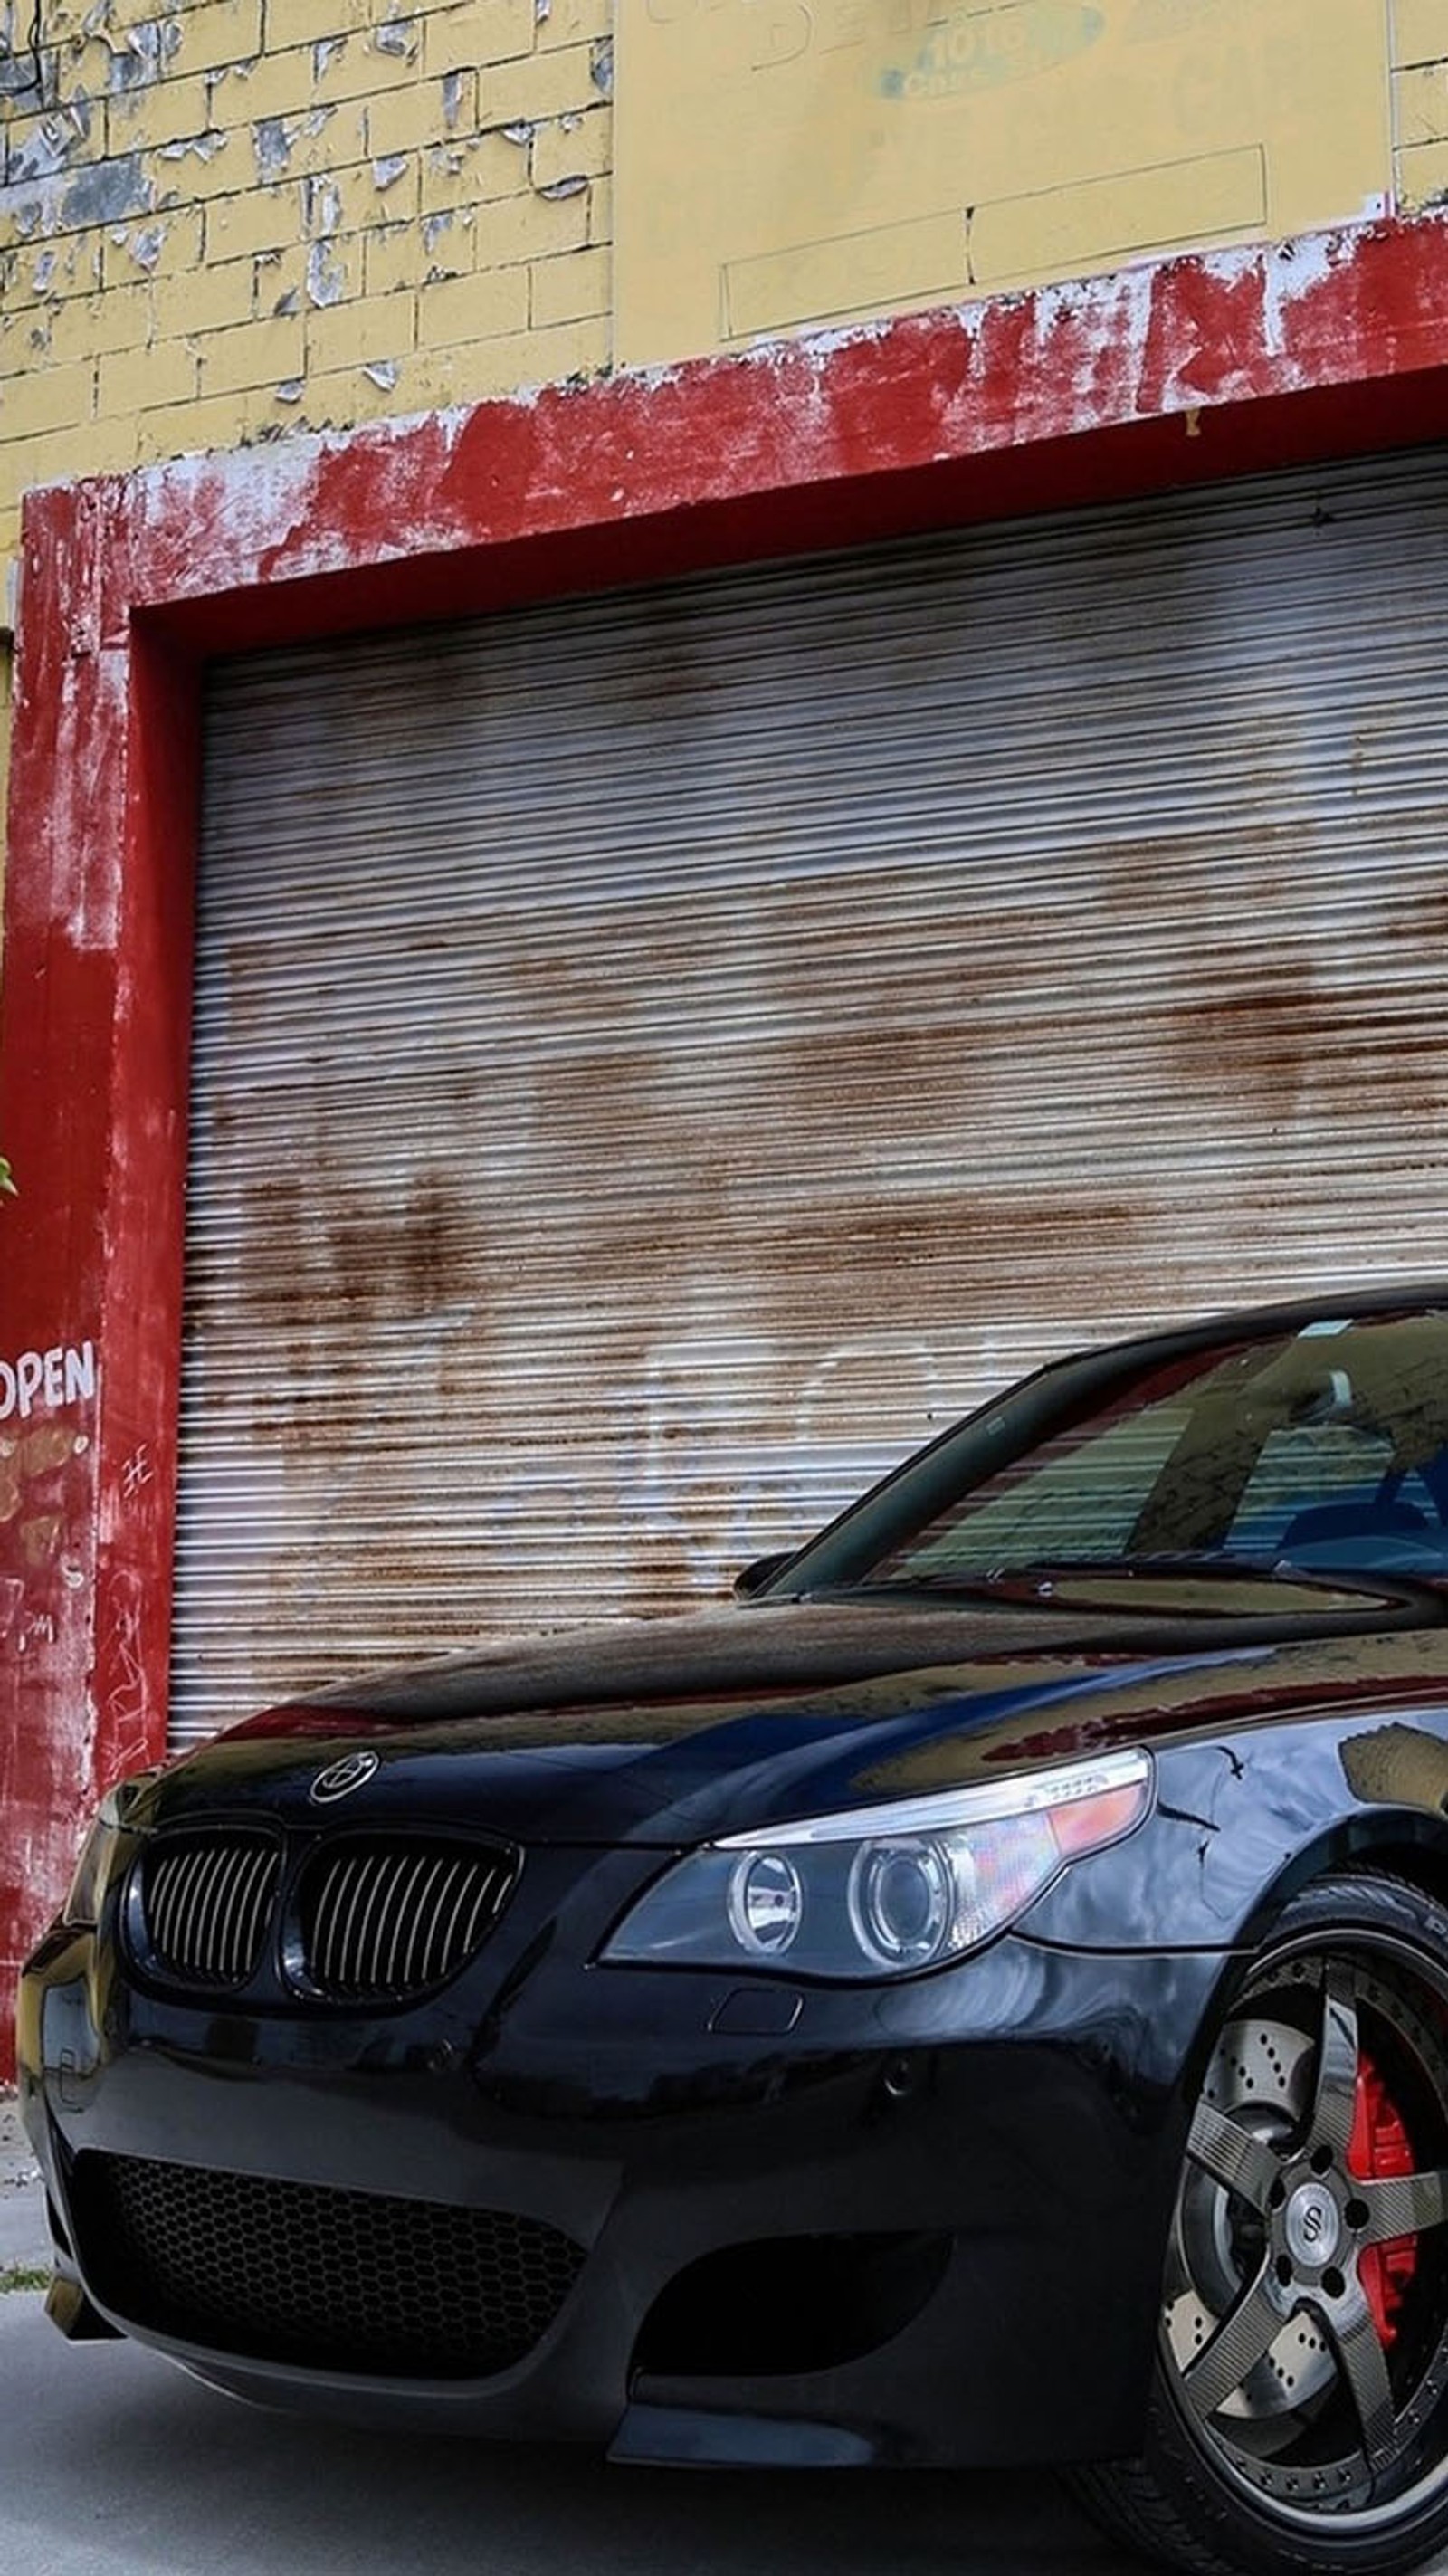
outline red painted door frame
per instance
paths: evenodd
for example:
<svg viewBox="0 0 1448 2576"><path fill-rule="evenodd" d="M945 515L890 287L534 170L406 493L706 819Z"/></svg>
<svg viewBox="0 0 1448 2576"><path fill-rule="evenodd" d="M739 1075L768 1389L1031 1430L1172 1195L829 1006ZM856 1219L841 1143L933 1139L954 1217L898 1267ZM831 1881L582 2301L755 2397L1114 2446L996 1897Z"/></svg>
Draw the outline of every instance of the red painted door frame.
<svg viewBox="0 0 1448 2576"><path fill-rule="evenodd" d="M174 1504L201 672L215 654L503 604L1448 435L1448 226L1434 218L1197 260L812 342L322 439L297 439L31 494L25 508L0 1019L0 1136L22 1192L0 1210L0 1995L63 1886L82 1816L101 1786L160 1752L164 1739Z"/></svg>

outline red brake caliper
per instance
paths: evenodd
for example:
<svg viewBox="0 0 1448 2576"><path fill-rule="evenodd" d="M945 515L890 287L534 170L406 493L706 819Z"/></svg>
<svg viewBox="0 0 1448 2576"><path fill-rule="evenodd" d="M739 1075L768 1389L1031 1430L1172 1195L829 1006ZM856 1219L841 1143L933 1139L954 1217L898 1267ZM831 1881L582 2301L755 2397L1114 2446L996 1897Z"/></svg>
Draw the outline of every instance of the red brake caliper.
<svg viewBox="0 0 1448 2576"><path fill-rule="evenodd" d="M1415 2169L1413 2153L1402 2121L1372 2060L1365 2053L1360 2057L1356 2086L1355 2113L1347 2160L1351 2174L1364 2181L1405 2177ZM1396 2317L1418 2263L1418 2238L1413 2234L1363 2249L1358 2272L1380 2342L1388 2348L1397 2336Z"/></svg>

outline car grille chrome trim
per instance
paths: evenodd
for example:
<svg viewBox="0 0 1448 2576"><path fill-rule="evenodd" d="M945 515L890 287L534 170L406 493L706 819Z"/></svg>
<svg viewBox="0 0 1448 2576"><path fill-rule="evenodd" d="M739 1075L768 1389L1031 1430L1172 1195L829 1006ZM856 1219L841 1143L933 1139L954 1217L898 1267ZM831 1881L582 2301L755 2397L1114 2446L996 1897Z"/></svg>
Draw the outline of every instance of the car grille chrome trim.
<svg viewBox="0 0 1448 2576"><path fill-rule="evenodd" d="M260 1963L280 1873L281 1851L275 1839L253 1833L210 1832L164 1839L146 1854L142 1875L142 1904L146 1945L159 1968L171 1978L201 1987L232 1986L247 1982Z"/></svg>
<svg viewBox="0 0 1448 2576"><path fill-rule="evenodd" d="M294 1963L306 1985L330 1999L349 2001L398 1999L442 1984L475 1954L498 1916L517 1875L517 1855L511 1851L439 1839L375 1836L355 1839L317 1852L303 1869L297 1907L299 1944Z"/></svg>
<svg viewBox="0 0 1448 2576"><path fill-rule="evenodd" d="M475 1955L495 1923L516 1881L521 1858L515 1848L436 1834L353 1834L323 1843L305 1858L287 1896L284 1838L261 1829L218 1825L164 1835L147 1851L133 1881L128 1920L131 1951L139 1963L172 1985L203 1992L246 1985L261 1967L274 1926L279 1932L282 1971L288 1982L319 1999L348 2003L399 2003L446 1983Z"/></svg>
<svg viewBox="0 0 1448 2576"><path fill-rule="evenodd" d="M585 2249L560 2230L531 2216L86 2150L76 2159L71 2188L80 2268L105 2308L133 2324L210 2350L345 2374L432 2378L488 2376L522 2361L552 2325L585 2260Z"/></svg>

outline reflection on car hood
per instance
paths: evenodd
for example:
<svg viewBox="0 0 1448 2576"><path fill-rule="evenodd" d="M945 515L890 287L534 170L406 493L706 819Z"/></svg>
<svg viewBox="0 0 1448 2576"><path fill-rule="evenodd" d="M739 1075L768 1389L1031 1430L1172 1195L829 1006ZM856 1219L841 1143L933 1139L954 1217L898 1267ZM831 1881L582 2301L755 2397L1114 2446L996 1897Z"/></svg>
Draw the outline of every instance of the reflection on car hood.
<svg viewBox="0 0 1448 2576"><path fill-rule="evenodd" d="M324 1820L307 1795L319 1769L355 1744L377 1750L381 1765L361 1793L324 1812L331 1821L370 1825L428 1816L475 1820L523 1841L681 1843L801 1815L969 1782L1123 1743L1161 1740L1315 1708L1392 1709L1443 1697L1448 1640L1410 1607L1365 1601L1349 1618L1145 1621L1026 1610L793 1602L591 1628L555 1640L506 1643L272 1709L185 1758L162 1781L157 1807L167 1818L241 1802Z"/></svg>

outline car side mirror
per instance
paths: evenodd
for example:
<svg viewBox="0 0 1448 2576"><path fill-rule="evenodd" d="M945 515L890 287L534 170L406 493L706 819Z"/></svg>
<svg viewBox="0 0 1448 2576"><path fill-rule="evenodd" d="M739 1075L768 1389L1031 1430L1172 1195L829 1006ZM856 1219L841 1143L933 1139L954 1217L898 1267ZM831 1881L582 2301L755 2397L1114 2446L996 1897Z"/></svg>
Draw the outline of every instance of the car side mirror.
<svg viewBox="0 0 1448 2576"><path fill-rule="evenodd" d="M737 1574L732 1585L733 1597L738 1600L750 1600L775 1576L791 1563L799 1549L784 1549L769 1553L753 1561Z"/></svg>

